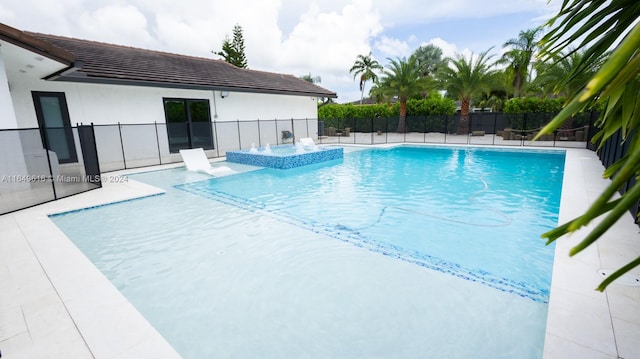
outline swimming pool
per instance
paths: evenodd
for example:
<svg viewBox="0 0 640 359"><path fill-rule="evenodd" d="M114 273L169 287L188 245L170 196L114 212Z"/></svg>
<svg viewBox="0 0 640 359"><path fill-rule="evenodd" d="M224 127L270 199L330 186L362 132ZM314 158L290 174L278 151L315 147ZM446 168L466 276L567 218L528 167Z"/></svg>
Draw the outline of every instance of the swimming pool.
<svg viewBox="0 0 640 359"><path fill-rule="evenodd" d="M209 181L180 169L136 175L132 178L168 189L166 195L52 217L54 221L184 357L230 356L235 357L419 357L440 356L541 357L553 250L544 246L539 234L556 224L564 158L562 152L403 147L389 150L366 150L346 154L344 160L287 170L267 169Z"/></svg>

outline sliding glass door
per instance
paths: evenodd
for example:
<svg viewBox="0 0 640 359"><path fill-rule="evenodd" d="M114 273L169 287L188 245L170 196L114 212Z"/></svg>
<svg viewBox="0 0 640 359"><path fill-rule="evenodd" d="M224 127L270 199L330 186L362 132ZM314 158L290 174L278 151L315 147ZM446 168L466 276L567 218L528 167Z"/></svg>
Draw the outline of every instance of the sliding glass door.
<svg viewBox="0 0 640 359"><path fill-rule="evenodd" d="M209 104L209 100L189 99L163 98L170 152L177 152L181 149L194 148L213 149L213 139Z"/></svg>

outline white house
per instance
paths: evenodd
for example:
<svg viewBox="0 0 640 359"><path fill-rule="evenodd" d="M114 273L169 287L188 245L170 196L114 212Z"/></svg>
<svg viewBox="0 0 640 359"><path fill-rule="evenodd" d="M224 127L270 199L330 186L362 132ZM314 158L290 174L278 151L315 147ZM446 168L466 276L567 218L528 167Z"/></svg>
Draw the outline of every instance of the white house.
<svg viewBox="0 0 640 359"><path fill-rule="evenodd" d="M7 204L7 198L24 203L21 192L28 191L33 196L35 186L46 193L41 199L35 198L33 204L62 196L56 192L56 175L63 174L93 175L125 167L131 167L179 161L178 149L203 147L212 156L224 154L225 149L243 147L252 142L276 143L281 131L304 131L305 137L312 136L317 132L317 98L336 98L335 93L294 76L239 68L223 61L148 50L85 40L22 31L0 23L0 152L0 198ZM78 124L94 124L96 149L87 151L80 128L72 128ZM55 183L46 185L32 181L35 175L37 180L46 176ZM87 157L95 157L96 152L100 165L91 167ZM292 119L304 119L303 127ZM53 187L53 194L48 193L48 187ZM258 124L256 120L271 120Z"/></svg>
<svg viewBox="0 0 640 359"><path fill-rule="evenodd" d="M42 153L46 147L60 164L80 162L82 156L78 143L78 135L67 128L79 124L96 124L96 139L102 172L110 170L115 157L121 159L122 154L111 150L122 146L109 139L115 127L99 126L119 124L156 124L153 131L130 126L124 136L132 138L131 145L144 151L145 134L154 133L154 145L162 157L173 158L180 148L202 147L209 150L224 147L225 140L237 145L241 126L234 124L232 133L216 133L216 122L237 121L251 123L259 119L317 119L317 98L336 98L335 93L293 76L238 68L223 61L23 31L0 23L0 150L6 154L22 147L26 160L16 156L10 161L0 161L0 174L24 174L33 172L32 154ZM259 131L268 131L272 137L280 130L295 130L293 120ZM41 138L47 132L53 139L45 146ZM28 128L40 131L7 131Z"/></svg>

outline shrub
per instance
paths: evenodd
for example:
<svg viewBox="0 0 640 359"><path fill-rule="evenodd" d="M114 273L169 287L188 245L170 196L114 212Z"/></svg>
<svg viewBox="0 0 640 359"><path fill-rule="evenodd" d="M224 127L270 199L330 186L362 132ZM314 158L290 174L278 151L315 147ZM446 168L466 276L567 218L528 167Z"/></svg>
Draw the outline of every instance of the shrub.
<svg viewBox="0 0 640 359"><path fill-rule="evenodd" d="M376 118L395 117L399 116L399 102L392 105L388 104L356 105L350 104L332 104L319 107L318 112L318 118L321 120L338 119L344 120L349 119L367 119ZM419 100L413 99L407 100L407 116L453 115L456 111L456 106L454 100L447 98L443 98L439 93L435 92L428 98Z"/></svg>
<svg viewBox="0 0 640 359"><path fill-rule="evenodd" d="M524 98L513 98L506 101L503 110L506 113L556 113L560 111L564 105L565 99L563 98L556 98L552 99L548 98L542 99L534 97L528 97Z"/></svg>

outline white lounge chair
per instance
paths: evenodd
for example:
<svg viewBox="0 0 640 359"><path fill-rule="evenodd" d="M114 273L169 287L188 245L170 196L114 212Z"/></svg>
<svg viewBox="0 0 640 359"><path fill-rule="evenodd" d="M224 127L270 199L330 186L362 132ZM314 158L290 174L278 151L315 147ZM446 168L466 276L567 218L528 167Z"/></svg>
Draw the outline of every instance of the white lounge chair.
<svg viewBox="0 0 640 359"><path fill-rule="evenodd" d="M308 149L317 150L317 146L313 140L312 138L300 138L299 141L302 146L306 149Z"/></svg>
<svg viewBox="0 0 640 359"><path fill-rule="evenodd" d="M236 173L237 172L226 166L218 166L212 167L205 154L203 148L198 148L194 149L182 149L179 151L187 170L201 172L214 176L222 176Z"/></svg>

